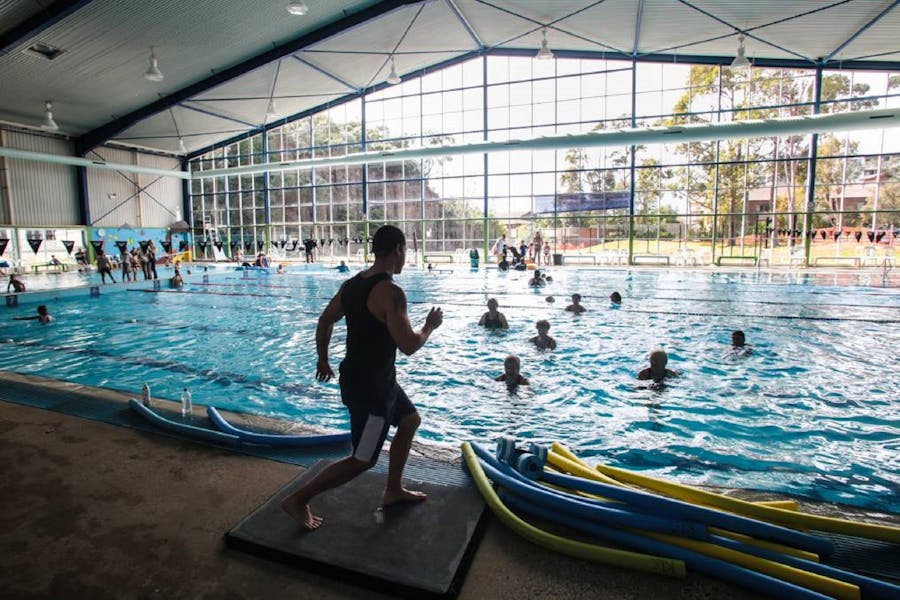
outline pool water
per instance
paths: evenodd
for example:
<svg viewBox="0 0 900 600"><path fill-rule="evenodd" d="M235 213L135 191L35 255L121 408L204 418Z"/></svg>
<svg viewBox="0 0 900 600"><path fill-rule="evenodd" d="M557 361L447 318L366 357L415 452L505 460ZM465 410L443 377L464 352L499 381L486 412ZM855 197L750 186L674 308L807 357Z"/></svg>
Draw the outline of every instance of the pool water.
<svg viewBox="0 0 900 600"><path fill-rule="evenodd" d="M829 279L762 273L729 274L683 271L557 270L554 282L537 292L526 287L526 273L489 271L429 274L409 269L396 278L408 293L411 320L418 329L431 305L443 306L445 321L426 346L412 357L398 356L398 378L423 415L419 438L431 446L455 447L464 439L492 443L500 434L544 442L560 440L580 455L689 483L769 490L900 513L900 289L829 284ZM0 327L0 362L4 369L134 392L146 381L155 396L177 399L183 386L190 387L195 403L303 421L330 431L349 427L336 382L316 383L314 335L318 314L345 278L330 269L298 269L281 276L229 271L210 275L208 285L191 278L183 291L124 291L55 302L50 309L58 321L48 326L9 318L33 313L33 305L9 310ZM656 346L669 352L669 367L681 374L662 389L652 389L634 378ZM517 354L532 385L510 395L504 384L493 381L508 354ZM507 332L490 332L476 326L488 297L496 297L511 326ZM537 319L549 319L558 350L541 353L527 344ZM730 331L742 328L755 352L742 358L730 354ZM344 351L344 322L336 325L330 353L335 372ZM564 311L571 293L579 292L588 311L578 317ZM606 297L615 289L626 298L620 309L611 308Z"/></svg>

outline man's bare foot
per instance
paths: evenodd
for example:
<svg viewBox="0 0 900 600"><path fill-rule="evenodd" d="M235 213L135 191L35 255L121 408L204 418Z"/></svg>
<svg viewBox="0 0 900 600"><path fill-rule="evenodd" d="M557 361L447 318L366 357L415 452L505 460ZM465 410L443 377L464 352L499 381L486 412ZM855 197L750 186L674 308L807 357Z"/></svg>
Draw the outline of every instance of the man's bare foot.
<svg viewBox="0 0 900 600"><path fill-rule="evenodd" d="M386 491L383 497L382 506L387 507L396 504L406 502L419 502L427 499L427 495L423 492L408 490L402 487L400 490L394 491Z"/></svg>
<svg viewBox="0 0 900 600"><path fill-rule="evenodd" d="M312 513L308 503L301 504L291 498L287 498L282 503L282 509L292 517L304 531L312 531L318 528L323 522L322 518L314 515Z"/></svg>

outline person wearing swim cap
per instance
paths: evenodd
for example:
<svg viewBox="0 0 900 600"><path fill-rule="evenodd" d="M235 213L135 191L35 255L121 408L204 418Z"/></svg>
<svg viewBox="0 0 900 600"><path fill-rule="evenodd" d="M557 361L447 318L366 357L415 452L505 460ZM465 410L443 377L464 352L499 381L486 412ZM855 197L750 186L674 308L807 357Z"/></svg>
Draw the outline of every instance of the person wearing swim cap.
<svg viewBox="0 0 900 600"><path fill-rule="evenodd" d="M416 408L396 381L395 361L397 348L408 356L419 350L442 323L442 308L432 307L419 331L413 329L407 313L407 299L404 291L393 281L393 275L401 273L406 260L406 240L402 230L385 224L376 231L372 244L375 257L372 266L344 282L319 317L316 333L317 366L316 378L324 383L334 377L328 355L334 324L346 317L346 355L339 368L341 397L350 415L353 454L329 465L294 493L283 500L281 507L306 531L317 529L322 523L322 518L312 513L309 503L318 494L348 482L376 464L390 426L397 427L390 448L387 483L382 500L383 507L400 502L425 501L425 493L405 489L402 484L402 474L420 418Z"/></svg>

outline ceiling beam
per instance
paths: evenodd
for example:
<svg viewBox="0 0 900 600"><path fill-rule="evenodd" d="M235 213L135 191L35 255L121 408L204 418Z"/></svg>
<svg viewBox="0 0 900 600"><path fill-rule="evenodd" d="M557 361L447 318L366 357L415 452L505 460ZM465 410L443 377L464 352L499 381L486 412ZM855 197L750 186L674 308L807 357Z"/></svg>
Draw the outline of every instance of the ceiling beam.
<svg viewBox="0 0 900 600"><path fill-rule="evenodd" d="M855 40L866 31L878 22L900 4L900 0L895 0L876 16L860 28L828 55L821 60L822 64L827 63L832 60L835 56Z"/></svg>
<svg viewBox="0 0 900 600"><path fill-rule="evenodd" d="M307 47L349 30L357 26L404 6L417 3L421 0L384 0L380 2L271 49L247 60L161 98L156 101L83 134L76 142L76 153L82 155L125 130L139 121L156 114L213 88Z"/></svg>
<svg viewBox="0 0 900 600"><path fill-rule="evenodd" d="M0 33L0 55L7 53L17 46L35 37L48 28L87 5L92 0L57 0L42 10L9 29Z"/></svg>
<svg viewBox="0 0 900 600"><path fill-rule="evenodd" d="M355 92L359 92L359 88L327 70L314 64L303 58L293 55L293 58L302 64L316 71L337 82Z"/></svg>
<svg viewBox="0 0 900 600"><path fill-rule="evenodd" d="M252 123L233 117L221 114L200 106L195 106L194 104L185 102L177 106L184 109L189 110L216 118L233 122L237 124L252 128L256 128L260 125ZM193 102L204 102L200 100L190 101Z"/></svg>

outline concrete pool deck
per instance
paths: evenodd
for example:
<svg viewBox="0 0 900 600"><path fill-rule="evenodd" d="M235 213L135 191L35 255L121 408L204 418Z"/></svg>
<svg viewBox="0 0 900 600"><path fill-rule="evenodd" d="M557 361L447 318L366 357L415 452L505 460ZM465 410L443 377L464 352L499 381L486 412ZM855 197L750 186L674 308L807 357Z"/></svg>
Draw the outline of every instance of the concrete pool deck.
<svg viewBox="0 0 900 600"><path fill-rule="evenodd" d="M4 599L23 598L203 598L213 599L322 598L378 598L384 595L225 548L224 533L301 471L300 467L199 444L0 400L0 460L4 466L0 482L0 552L4 558L0 584ZM537 547L515 535L490 518L459 595L460 599L499 598L544 598L653 599L722 598L745 600L762 596L693 572L682 581L575 560ZM834 508L803 504L803 510L834 513ZM860 510L853 519L867 516Z"/></svg>

